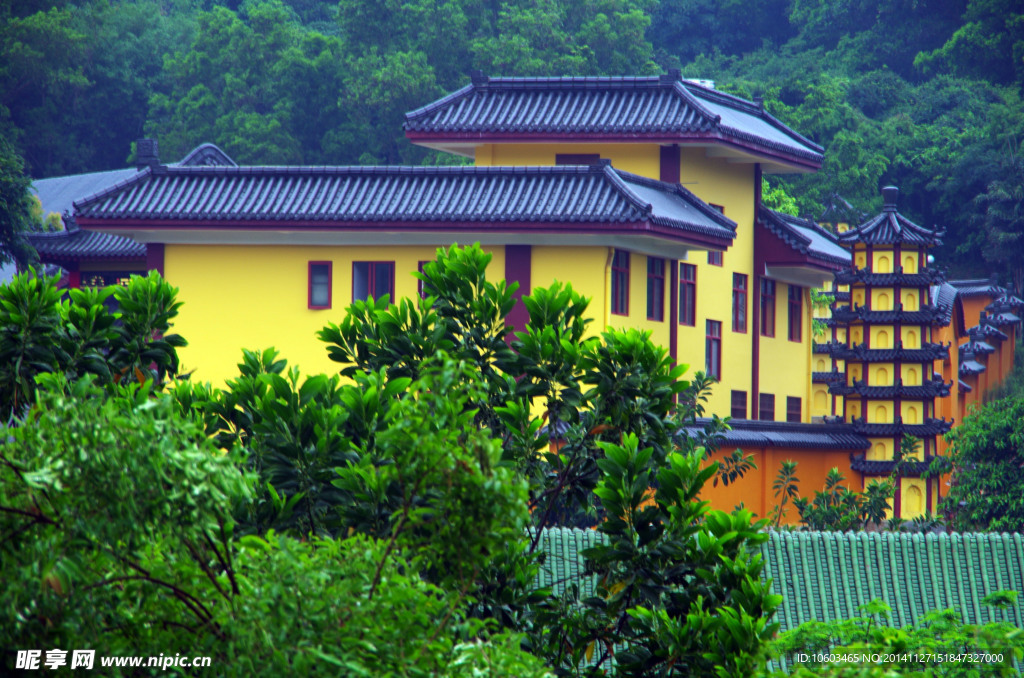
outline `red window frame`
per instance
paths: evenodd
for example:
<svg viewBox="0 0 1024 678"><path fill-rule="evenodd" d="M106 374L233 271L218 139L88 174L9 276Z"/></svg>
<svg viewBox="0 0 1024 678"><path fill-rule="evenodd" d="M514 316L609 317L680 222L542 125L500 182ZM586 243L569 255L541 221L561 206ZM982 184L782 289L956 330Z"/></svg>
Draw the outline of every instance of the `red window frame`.
<svg viewBox="0 0 1024 678"><path fill-rule="evenodd" d="M615 249L613 254L611 288L611 314L622 315L628 316L629 310L630 252L622 250Z"/></svg>
<svg viewBox="0 0 1024 678"><path fill-rule="evenodd" d="M665 296L665 259L648 257L647 262L647 320L664 321Z"/></svg>
<svg viewBox="0 0 1024 678"><path fill-rule="evenodd" d="M678 293L678 321L680 325L695 326L696 286L697 266L680 262L679 266Z"/></svg>
<svg viewBox="0 0 1024 678"><path fill-rule="evenodd" d="M775 303L776 285L775 281L763 278L760 281L761 290L760 299L760 335L768 337L775 337L775 317L776 307Z"/></svg>
<svg viewBox="0 0 1024 678"><path fill-rule="evenodd" d="M747 319L748 279L747 274L733 273L733 297L732 320L732 328L734 332L747 333Z"/></svg>
<svg viewBox="0 0 1024 678"><path fill-rule="evenodd" d="M799 423L801 421L802 413L802 399L798 397L787 396L787 413L786 418L787 422Z"/></svg>
<svg viewBox="0 0 1024 678"><path fill-rule="evenodd" d="M707 375L721 381L721 365L722 361L721 348L722 322L713 320L706 320L706 346L705 357L706 369L705 371Z"/></svg>
<svg viewBox="0 0 1024 678"><path fill-rule="evenodd" d="M364 300L371 298L378 299L386 293L390 295L390 299L394 302L395 294L395 261L354 261L352 268L352 295L353 301ZM360 273L359 268L366 266L365 296L359 294L359 282ZM385 280L388 287L386 290L381 289L381 280Z"/></svg>
<svg viewBox="0 0 1024 678"><path fill-rule="evenodd" d="M307 269L307 308L313 310L320 310L332 308L333 268L333 263L330 261L309 261ZM326 285L326 304L318 304L314 303L314 285L319 283L314 281L314 267L315 267L326 273L326 280L322 282Z"/></svg>
<svg viewBox="0 0 1024 678"><path fill-rule="evenodd" d="M743 391L733 390L731 393L731 411L730 416L734 419L747 419L747 392Z"/></svg>
<svg viewBox="0 0 1024 678"><path fill-rule="evenodd" d="M723 252L719 251L713 251L709 250L707 253L707 263L710 265L719 266L723 266Z"/></svg>
<svg viewBox="0 0 1024 678"><path fill-rule="evenodd" d="M788 290L788 308L789 312L788 321L788 337L790 341L798 342L802 341L803 288L795 285L789 285Z"/></svg>
<svg viewBox="0 0 1024 678"><path fill-rule="evenodd" d="M774 394L761 393L759 395L758 410L759 420L764 421L774 421L775 399Z"/></svg>

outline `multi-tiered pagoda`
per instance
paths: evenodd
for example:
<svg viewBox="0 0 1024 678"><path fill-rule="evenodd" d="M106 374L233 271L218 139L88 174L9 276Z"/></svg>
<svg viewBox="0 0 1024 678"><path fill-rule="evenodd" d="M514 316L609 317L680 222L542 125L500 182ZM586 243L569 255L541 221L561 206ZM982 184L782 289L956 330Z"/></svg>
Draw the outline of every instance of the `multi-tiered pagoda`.
<svg viewBox="0 0 1024 678"><path fill-rule="evenodd" d="M942 232L927 230L902 217L896 210L898 191L894 186L883 189L884 207L881 214L838 236L840 243L852 252L852 268L837 274L835 283L849 285L850 302L835 307L832 320L846 328L845 341L833 342L829 348L834 359L845 364L845 380L830 385L831 394L843 396L843 418L871 443L865 455L853 460L852 469L863 474L864 478L889 476L895 466L905 436L914 436L922 441L911 462L901 466L901 477L894 503L894 515L908 519L934 509L938 494L938 479L921 479L936 452L936 436L946 432L952 423L935 416L935 398L949 396L951 384L945 383L933 370L934 361L948 357L949 345L932 342L932 326L942 321L942 313L929 299L929 287L943 281L942 273L929 267L928 250L941 243Z"/></svg>

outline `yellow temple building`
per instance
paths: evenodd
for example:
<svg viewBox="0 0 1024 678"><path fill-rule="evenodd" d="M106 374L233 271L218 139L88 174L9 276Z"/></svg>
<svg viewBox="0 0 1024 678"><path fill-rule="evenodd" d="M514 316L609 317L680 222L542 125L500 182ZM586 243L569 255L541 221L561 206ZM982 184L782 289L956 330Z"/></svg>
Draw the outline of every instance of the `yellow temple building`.
<svg viewBox="0 0 1024 678"><path fill-rule="evenodd" d="M195 379L221 383L235 375L241 349L274 347L306 373L337 371L315 333L335 321L351 301L369 296L414 297L418 292L414 273L443 246L479 242L492 256L490 276L519 283L519 294L562 280L592 299L593 332L612 327L641 327L677 361L717 378L708 410L734 420L723 447L752 453L759 469L731 486L708 490L712 503L728 510L740 502L764 516L774 502L771 485L783 460L799 462L802 493L820 488L829 469L839 466L856 490L891 466L904 433L923 439L919 467L944 450L936 437L1010 370L1021 302L999 285L948 284L927 262L940 237L899 217L892 193L882 215L838 235L816 223L771 211L760 202L764 175L815 172L822 164L822 148L769 115L762 106L671 74L648 77L496 78L475 73L467 86L406 115L405 134L410 142L466 158L472 165L437 167L244 167L207 147L208 162L160 163L155 141L141 145L144 167L116 182L76 198L64 234L33 236L43 260L64 266L70 284L83 284L83 274L110 267L115 249L141 269L158 269L179 291L183 305L175 330L190 340L180 357ZM941 483L905 476L893 513L907 518L935 507ZM836 291L835 311L822 314L828 336L815 338L811 289ZM526 311L519 303L507 320L522 328ZM967 331L968 317L981 319L978 327Z"/></svg>

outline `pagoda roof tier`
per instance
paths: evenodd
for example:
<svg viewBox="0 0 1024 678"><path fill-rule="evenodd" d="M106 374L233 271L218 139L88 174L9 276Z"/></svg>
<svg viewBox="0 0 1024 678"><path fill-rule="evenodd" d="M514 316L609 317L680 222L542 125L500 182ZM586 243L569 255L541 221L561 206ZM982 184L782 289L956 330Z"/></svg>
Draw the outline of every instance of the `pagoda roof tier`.
<svg viewBox="0 0 1024 678"><path fill-rule="evenodd" d="M942 283L945 279L945 273L938 269L926 269L917 273L908 274L903 272L903 266L897 266L895 273L873 273L866 268L851 270L847 269L836 274L835 278L836 284L860 284L878 287L902 286L907 287L924 287Z"/></svg>
<svg viewBox="0 0 1024 678"><path fill-rule="evenodd" d="M889 475L895 470L898 463L903 474L919 475L928 471L933 460L940 457L933 455L925 455L924 460L905 460L901 463L894 460L867 460L861 455L851 455L850 469L867 475Z"/></svg>
<svg viewBox="0 0 1024 678"><path fill-rule="evenodd" d="M733 161L766 163L766 172L806 172L821 168L823 148L772 117L760 103L748 101L681 78L677 71L661 76L625 77L488 77L479 72L473 74L470 84L428 105L406 113L404 127L407 138L417 144L470 156L474 146L489 143L597 142L644 143L666 143L695 146L717 146Z"/></svg>
<svg viewBox="0 0 1024 678"><path fill-rule="evenodd" d="M945 314L942 310L936 307L928 306L916 311L904 311L902 302L898 302L895 310L883 311L872 310L865 306L858 306L852 307L848 305L839 306L833 310L833 317L836 321L848 323L859 321L872 324L891 325L896 323L913 324L940 324Z"/></svg>
<svg viewBox="0 0 1024 678"><path fill-rule="evenodd" d="M863 418L854 419L851 423L855 432L861 435L871 437L883 437L907 434L920 438L944 434L952 427L952 421L927 417L922 424L904 424L901 416L896 416L894 423L869 423Z"/></svg>
<svg viewBox="0 0 1024 678"><path fill-rule="evenodd" d="M822 372L816 371L812 372L812 383L826 383L830 384L836 382L841 382L844 378L844 374L834 370Z"/></svg>
<svg viewBox="0 0 1024 678"><path fill-rule="evenodd" d="M864 380L855 380L852 386L839 382L830 386L830 393L834 395L858 395L863 398L872 399L894 399L898 397L913 399L928 399L949 396L953 382L944 383L941 378L924 381L921 385L909 386L904 385L901 378L897 378L893 386L867 386Z"/></svg>
<svg viewBox="0 0 1024 678"><path fill-rule="evenodd" d="M960 356L963 357L967 352L971 352L976 356L993 354L996 350L992 345L979 339L976 334L972 334L970 340L959 346L958 349Z"/></svg>
<svg viewBox="0 0 1024 678"><path fill-rule="evenodd" d="M857 227L839 235L838 240L845 245L850 246L860 243L875 245L884 244L906 244L930 246L940 245L944 231L934 231L921 227L902 216L895 210L899 192L895 186L889 186L882 189L884 204L882 213L866 221Z"/></svg>
<svg viewBox="0 0 1024 678"><path fill-rule="evenodd" d="M862 343L849 347L838 341L827 344L830 348L830 353L834 359L863 362L893 362L897 360L907 362L925 362L948 358L950 344L923 342L920 348L903 348L902 341L898 340L893 348L873 349Z"/></svg>
<svg viewBox="0 0 1024 678"><path fill-rule="evenodd" d="M1008 335L1000 330L996 325L991 322L991 318L986 316L982 320L979 325L970 329L975 331L980 339L990 342L994 341L1000 343L1009 339Z"/></svg>
<svg viewBox="0 0 1024 678"><path fill-rule="evenodd" d="M831 344L828 342L823 343L819 342L812 342L812 352L816 354L830 354L831 348L830 349ZM826 320L824 319L818 319L821 320Z"/></svg>

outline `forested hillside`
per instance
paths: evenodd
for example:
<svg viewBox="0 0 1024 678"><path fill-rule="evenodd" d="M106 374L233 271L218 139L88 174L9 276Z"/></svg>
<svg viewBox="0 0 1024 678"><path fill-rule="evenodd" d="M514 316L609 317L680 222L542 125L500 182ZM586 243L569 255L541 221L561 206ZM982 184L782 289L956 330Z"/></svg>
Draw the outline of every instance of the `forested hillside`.
<svg viewBox="0 0 1024 678"><path fill-rule="evenodd" d="M796 198L802 212L817 217L836 194L864 213L879 210L878 186L891 182L902 188L901 212L924 225L947 228L947 245L936 254L957 275L1013 273L1019 287L1024 259L1024 164L1018 147L1024 136L1024 12L1013 0L682 0L659 3L655 0L343 0L155 1L20 0L0 10L0 130L24 159L26 173L35 178L127 166L133 140L144 135L159 138L162 159L174 161L199 143L213 141L242 164L461 163L409 145L401 132L402 114L466 84L472 68L493 75L591 75L652 74L679 67L685 76L712 79L720 89L764 100L769 111L827 148L825 166L814 176L774 179Z"/></svg>

